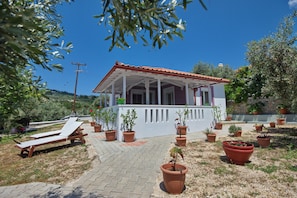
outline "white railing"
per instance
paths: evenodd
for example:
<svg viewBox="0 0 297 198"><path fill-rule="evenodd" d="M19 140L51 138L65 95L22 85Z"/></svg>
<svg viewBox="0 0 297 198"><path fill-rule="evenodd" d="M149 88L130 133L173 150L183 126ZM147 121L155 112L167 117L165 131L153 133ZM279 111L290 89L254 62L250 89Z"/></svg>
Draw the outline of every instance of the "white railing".
<svg viewBox="0 0 297 198"><path fill-rule="evenodd" d="M182 110L186 107L182 105L117 105L110 108L117 112L118 119L116 124L117 132L117 139L121 142L123 138L122 135L123 129L122 125L123 125L121 114L126 114L128 109L135 109L137 114L136 125L132 128L135 132L136 139L150 137L167 135L172 134L176 134L176 121L175 121L178 117L176 113L178 110ZM202 131L210 127L214 120L213 115L213 111L212 107L198 106L187 106L189 112L188 116L186 120L186 124L188 127L188 133Z"/></svg>

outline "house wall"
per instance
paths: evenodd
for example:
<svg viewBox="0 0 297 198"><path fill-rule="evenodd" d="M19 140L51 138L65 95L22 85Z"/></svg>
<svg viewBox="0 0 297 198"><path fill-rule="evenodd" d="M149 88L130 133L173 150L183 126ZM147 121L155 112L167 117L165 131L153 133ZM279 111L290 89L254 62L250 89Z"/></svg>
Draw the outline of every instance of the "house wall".
<svg viewBox="0 0 297 198"><path fill-rule="evenodd" d="M132 128L135 132L136 139L174 134L176 134L176 118L178 117L176 113L178 110L182 110L186 107L183 105L161 105L163 106L155 105L119 105L111 107L117 112L117 121L116 125L117 133L117 138L119 141L123 141L123 121L120 115L126 113L128 109L135 109L137 113L136 125ZM197 132L202 132L206 128L210 126L213 120L213 112L211 107L186 106L189 110L189 114L186 120L186 124L188 127L188 133Z"/></svg>
<svg viewBox="0 0 297 198"><path fill-rule="evenodd" d="M226 116L226 101L225 94L224 85L218 84L210 86L212 87L210 91L211 91L211 94L212 98L210 98L211 105L214 106L219 106L221 111L221 120L225 120ZM201 102L202 101L201 96L202 98L199 88L196 93L196 104L197 106L201 106L202 105Z"/></svg>
<svg viewBox="0 0 297 198"><path fill-rule="evenodd" d="M224 85L218 84L213 86L213 105L215 106L219 106L221 111L221 120L225 120L226 116L227 116L226 113L226 101L225 94Z"/></svg>

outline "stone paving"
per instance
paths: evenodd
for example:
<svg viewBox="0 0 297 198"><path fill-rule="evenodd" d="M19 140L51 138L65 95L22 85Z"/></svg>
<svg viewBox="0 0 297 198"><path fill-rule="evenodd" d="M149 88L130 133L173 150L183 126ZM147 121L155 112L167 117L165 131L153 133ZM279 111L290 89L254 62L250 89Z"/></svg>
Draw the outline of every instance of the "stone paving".
<svg viewBox="0 0 297 198"><path fill-rule="evenodd" d="M32 183L10 186L0 187L0 198L28 197L41 198L75 197L104 198L146 198L153 197L154 186L156 185L156 179L160 173L160 166L164 161L172 144L175 140L175 134L171 135L144 139L139 139L132 143L127 143L116 141L109 142L105 141L105 133L94 133L93 128L87 124L83 124L84 132L89 133L86 137L87 143L93 150L95 158L93 168L81 176L78 180L70 182L65 185L59 185L36 182ZM201 132L187 133L187 138L189 141L197 139L205 139L205 135ZM218 132L218 136L226 136L228 133L228 124L223 129ZM252 124L241 124L243 130L247 130L251 129Z"/></svg>

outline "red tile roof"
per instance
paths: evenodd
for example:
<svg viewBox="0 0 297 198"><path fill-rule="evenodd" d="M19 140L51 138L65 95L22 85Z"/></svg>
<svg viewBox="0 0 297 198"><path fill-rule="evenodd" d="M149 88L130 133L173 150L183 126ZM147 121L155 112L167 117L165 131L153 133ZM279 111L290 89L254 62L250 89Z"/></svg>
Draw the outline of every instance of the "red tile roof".
<svg viewBox="0 0 297 198"><path fill-rule="evenodd" d="M221 78L210 76L209 76L198 74L188 72L184 72L170 69L153 67L145 66L133 66L125 64L118 62L116 62L116 63L114 66L115 69L118 68L129 70L139 71L156 74L160 74L174 76L186 78L199 79L209 81L214 81L218 83L228 83L231 81L228 79Z"/></svg>
<svg viewBox="0 0 297 198"><path fill-rule="evenodd" d="M198 74L188 72L184 72L170 69L154 67L144 66L133 66L119 62L116 62L114 66L111 69L104 77L96 87L93 91L94 92L100 87L108 81L113 75L116 71L120 70L131 71L140 72L158 75L162 75L180 78L198 80L204 81L208 81L210 85L211 84L215 84L219 83L226 84L230 82L228 79L221 78L209 76Z"/></svg>

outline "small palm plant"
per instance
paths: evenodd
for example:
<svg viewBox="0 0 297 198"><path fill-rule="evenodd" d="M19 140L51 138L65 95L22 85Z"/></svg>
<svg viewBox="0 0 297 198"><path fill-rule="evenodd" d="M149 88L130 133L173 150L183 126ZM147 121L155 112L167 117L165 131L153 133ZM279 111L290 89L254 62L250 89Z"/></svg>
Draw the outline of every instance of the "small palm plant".
<svg viewBox="0 0 297 198"><path fill-rule="evenodd" d="M186 126L186 119L189 113L189 110L186 108L182 110L178 110L176 113L178 116L179 117L175 120L178 120L178 124L176 125Z"/></svg>
<svg viewBox="0 0 297 198"><path fill-rule="evenodd" d="M170 149L170 157L172 157L172 160L171 158L170 163L173 163L172 169L173 171L177 171L176 168L176 163L178 155L182 157L183 160L184 158L183 153L181 148L177 147L174 147Z"/></svg>

